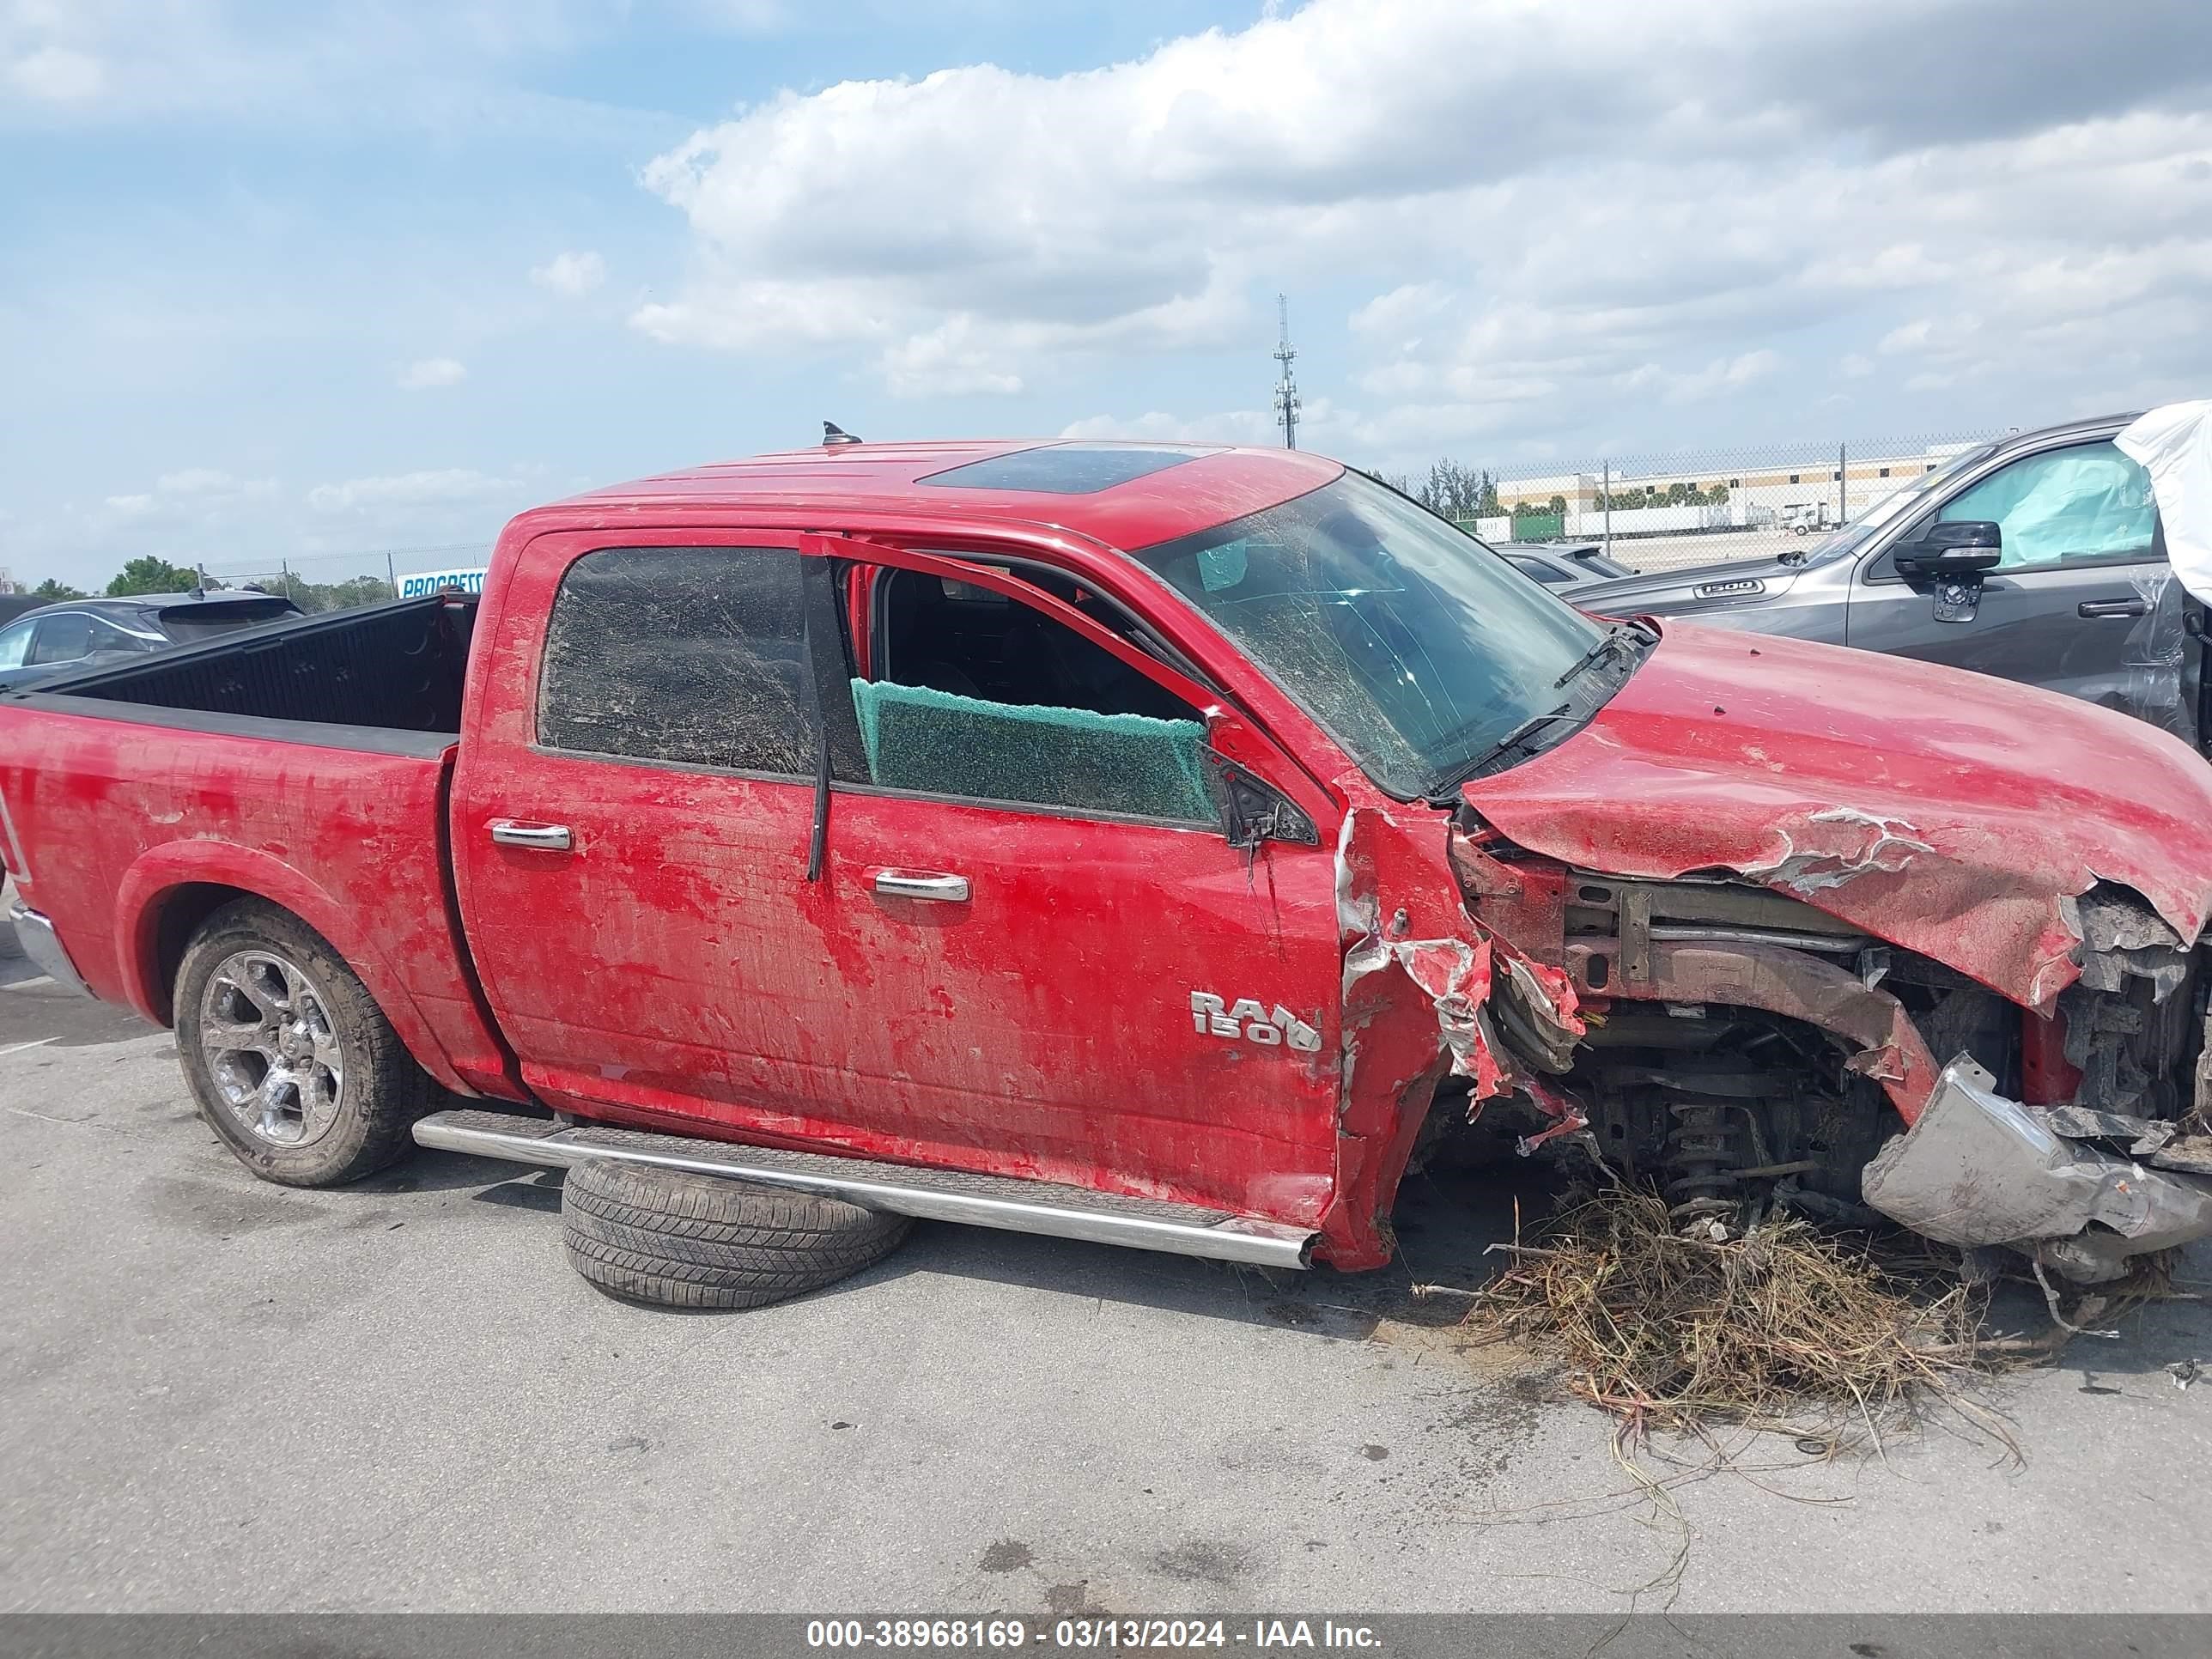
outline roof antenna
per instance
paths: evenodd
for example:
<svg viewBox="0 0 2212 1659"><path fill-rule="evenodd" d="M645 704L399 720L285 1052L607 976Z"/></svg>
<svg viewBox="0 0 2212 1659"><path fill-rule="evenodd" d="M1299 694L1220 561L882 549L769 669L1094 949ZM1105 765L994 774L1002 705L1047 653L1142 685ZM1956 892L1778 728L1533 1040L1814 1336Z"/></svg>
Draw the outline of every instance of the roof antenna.
<svg viewBox="0 0 2212 1659"><path fill-rule="evenodd" d="M206 585L208 578L203 563L196 563L194 570L195 580L191 593L194 599L204 599L206 596Z"/></svg>
<svg viewBox="0 0 2212 1659"><path fill-rule="evenodd" d="M860 444L863 441L860 438L845 431L833 422L825 420L823 423L823 434L822 443L824 447Z"/></svg>

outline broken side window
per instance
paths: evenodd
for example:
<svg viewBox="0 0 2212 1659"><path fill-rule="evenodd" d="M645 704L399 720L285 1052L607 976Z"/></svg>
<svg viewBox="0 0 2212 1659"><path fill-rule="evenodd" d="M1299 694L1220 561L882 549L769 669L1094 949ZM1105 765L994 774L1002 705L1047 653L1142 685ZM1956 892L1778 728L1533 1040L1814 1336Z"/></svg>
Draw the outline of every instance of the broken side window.
<svg viewBox="0 0 2212 1659"><path fill-rule="evenodd" d="M808 681L799 555L790 550L722 548L612 548L589 553L568 568L548 628L539 698L538 738L550 747L594 753L802 776L815 769L816 726Z"/></svg>
<svg viewBox="0 0 2212 1659"><path fill-rule="evenodd" d="M1202 764L1206 729L1194 713L1142 673L1049 616L991 590L914 571L878 571L874 676L851 682L867 771L862 781L939 796L1210 825L1217 820ZM1060 597L1119 632L1119 612L1068 581Z"/></svg>

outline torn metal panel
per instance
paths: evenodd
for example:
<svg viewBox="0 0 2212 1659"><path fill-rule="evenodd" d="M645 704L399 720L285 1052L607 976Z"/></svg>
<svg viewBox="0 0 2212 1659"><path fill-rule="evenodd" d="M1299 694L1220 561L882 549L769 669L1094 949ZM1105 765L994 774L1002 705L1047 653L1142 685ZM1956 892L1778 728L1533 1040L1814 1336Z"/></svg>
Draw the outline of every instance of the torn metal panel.
<svg viewBox="0 0 2212 1659"><path fill-rule="evenodd" d="M1437 1084L1449 1075L1467 1077L1468 1105L1527 1085L1530 1073L1564 1060L1583 1030L1573 985L1558 966L1527 959L1472 917L1446 847L1445 825L1431 812L1360 803L1346 814L1335 850L1335 909L1346 941L1342 966L1342 1055L1339 1071L1340 1203L1357 1214L1334 1229L1346 1242L1332 1247L1332 1260L1375 1265L1361 1250L1367 1240L1388 1241L1387 1206ZM1553 913L1559 912L1556 874L1546 872Z"/></svg>
<svg viewBox="0 0 2212 1659"><path fill-rule="evenodd" d="M1577 984L1608 986L1615 995L1683 1006L1717 1003L1762 1009L1793 1017L1824 1030L1855 1050L1845 1068L1880 1084L1908 1125L1916 1119L1936 1082L1937 1066L1909 1015L1895 998L1839 966L1795 950L1762 945L1663 943L1651 946L1650 975L1630 983L1607 962L1603 968L1594 965L1617 954L1612 944L1577 944L1569 947L1569 969Z"/></svg>
<svg viewBox="0 0 2212 1659"><path fill-rule="evenodd" d="M1788 825L1775 830L1784 852L1769 863L1743 866L1739 873L1808 898L1873 872L1896 874L1907 870L1915 854L1934 854L1936 848L1911 834L1914 826L1902 817L1885 817L1844 805L1810 813L1802 823L1820 830L1812 845L1799 848Z"/></svg>
<svg viewBox="0 0 2212 1659"><path fill-rule="evenodd" d="M1395 963L1430 1001L1441 1039L1450 1053L1453 1073L1480 1079L1488 1072L1494 1089L1496 1067L1478 1020L1478 1011L1492 993L1491 948L1486 941L1474 944L1457 939L1393 941L1372 933L1347 952L1345 963L1347 985Z"/></svg>
<svg viewBox="0 0 2212 1659"><path fill-rule="evenodd" d="M2102 884L2062 908L2081 936L2077 955L2081 977L2057 998L2052 1024L2060 1037L2062 1069L2071 1086L2053 1093L2046 1081L2029 1096L2105 1111L2159 1118L2174 1117L2191 1103L2175 1064L2202 1036L2188 991L2193 968L2191 953L2184 950L2170 927L2132 893Z"/></svg>
<svg viewBox="0 0 2212 1659"><path fill-rule="evenodd" d="M1603 1168L1603 1161L1589 1135L1589 1119L1580 1102L1531 1078L1522 1086L1522 1092L1552 1123L1535 1133L1518 1139L1515 1149L1520 1156L1528 1157L1553 1140L1581 1137L1591 1155Z"/></svg>
<svg viewBox="0 0 2212 1659"><path fill-rule="evenodd" d="M2161 1150L2178 1133L2179 1126L2170 1121L2149 1119L2069 1105L2053 1107L2044 1114L2045 1121L2055 1133L2069 1139L2106 1139L2124 1143L2124 1150L2134 1157L2148 1157Z"/></svg>
<svg viewBox="0 0 2212 1659"><path fill-rule="evenodd" d="M1501 957L1506 973L1493 976L1492 1013L1508 1028L1515 1051L1536 1068L1552 1073L1563 1073L1571 1068L1575 1048L1586 1030L1582 1019L1572 1012L1576 1004L1571 986L1562 971L1513 957Z"/></svg>
<svg viewBox="0 0 2212 1659"><path fill-rule="evenodd" d="M1338 1208L1325 1229L1332 1233L1331 1259L1341 1265L1374 1266L1389 1258L1388 1205L1437 1084L1451 1069L1463 1067L1481 1089L1499 1087L1497 1060L1480 1006L1490 991L1489 947L1468 921L1445 860L1441 822L1430 814L1360 802L1346 812L1334 852L1334 909L1342 939L1341 1054L1338 1069Z"/></svg>
<svg viewBox="0 0 2212 1659"><path fill-rule="evenodd" d="M2149 1160L2155 1167L2176 1171L2212 1176L2212 1135L2197 1134L2172 1138L2150 1154Z"/></svg>
<svg viewBox="0 0 2212 1659"><path fill-rule="evenodd" d="M2123 992L2130 976L2152 981L2154 1002L2162 1002L2187 975L2187 956L2172 927L2133 895L2101 885L2079 896L2062 899L2059 910L2081 941L2077 955L2082 986L2095 992Z"/></svg>
<svg viewBox="0 0 2212 1659"><path fill-rule="evenodd" d="M1455 823L1448 839L1448 856L1470 914L1485 931L1527 958L1556 963L1564 946L1570 872L1552 860L1528 860L1501 836L1484 828L1473 834L1466 825Z"/></svg>
<svg viewBox="0 0 2212 1659"><path fill-rule="evenodd" d="M2061 904L2104 883L2136 893L2182 942L2197 939L2212 913L2212 769L2174 738L2108 709L1914 661L1669 623L1659 647L1583 731L1532 760L1463 786L1464 800L1514 844L1582 869L1653 880L1726 872L1760 882L1881 939L1956 969L2024 1006L2042 1008L2079 975L2078 935Z"/></svg>
<svg viewBox="0 0 2212 1659"><path fill-rule="evenodd" d="M1883 1213L1938 1242L1965 1249L2002 1244L2029 1255L2081 1283L2099 1282L2122 1275L2128 1258L2212 1235L2212 1180L2160 1171L2058 1134L2046 1116L1998 1093L1991 1076L1963 1054L1944 1067L1924 1111L1907 1132L1889 1140L1867 1165L1861 1182L1865 1201Z"/></svg>
<svg viewBox="0 0 2212 1659"><path fill-rule="evenodd" d="M1572 876L1573 898L1567 916L1577 933L1613 931L1620 939L1620 970L1630 981L1648 979L1654 942L1727 942L1774 945L1845 957L1860 957L1871 945L1867 935L1790 896L1746 884L1718 881L1636 882L1579 871Z"/></svg>
<svg viewBox="0 0 2212 1659"><path fill-rule="evenodd" d="M1338 927L1345 939L1356 939L1376 933L1380 921L1375 890L1371 854L1363 844L1356 868L1352 856L1355 842L1364 842L1362 810L1356 806L1346 811L1340 823L1334 852L1335 898Z"/></svg>

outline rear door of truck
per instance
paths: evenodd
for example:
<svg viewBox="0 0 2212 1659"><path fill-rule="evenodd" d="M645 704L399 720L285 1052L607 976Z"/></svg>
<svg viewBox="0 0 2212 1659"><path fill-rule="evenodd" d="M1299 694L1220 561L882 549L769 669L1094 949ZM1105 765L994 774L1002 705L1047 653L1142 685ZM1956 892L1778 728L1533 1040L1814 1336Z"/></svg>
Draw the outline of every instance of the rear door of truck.
<svg viewBox="0 0 2212 1659"><path fill-rule="evenodd" d="M905 681L866 673L868 615L852 607L855 544L775 531L540 537L517 565L486 660L498 696L470 733L455 790L456 868L479 970L533 1087L590 1112L1142 1192L1290 1218L1318 1219L1334 1170L1337 945L1333 853L1319 844L1231 847L1200 777L1200 723L1000 702L985 684L941 690L951 671L993 677L975 639L1013 640L1047 666L1080 655L1076 628L1004 591L1017 585L995 566L974 580L902 569L921 588L998 613L955 638L969 671L911 653ZM819 761L834 773L818 879L809 879Z"/></svg>

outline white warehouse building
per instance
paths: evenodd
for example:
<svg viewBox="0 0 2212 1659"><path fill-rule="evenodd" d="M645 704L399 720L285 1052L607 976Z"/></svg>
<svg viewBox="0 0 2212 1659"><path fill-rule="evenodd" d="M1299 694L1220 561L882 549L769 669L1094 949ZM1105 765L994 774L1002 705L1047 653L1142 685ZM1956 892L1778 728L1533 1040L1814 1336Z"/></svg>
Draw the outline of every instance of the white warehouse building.
<svg viewBox="0 0 2212 1659"><path fill-rule="evenodd" d="M1850 520L1882 499L1972 446L1944 442L1908 453L1842 454L1819 460L1753 465L1727 461L1669 471L1624 472L1611 475L1613 532L1617 535L1808 524L1818 527ZM1601 470L1500 479L1496 485L1502 516L1481 520L1477 532L1495 539L1512 534L1512 510L1561 512L1565 522L1549 532L1583 538L1602 529L1608 478ZM1665 501L1672 491L1674 503L1632 508L1621 506L1622 496Z"/></svg>

